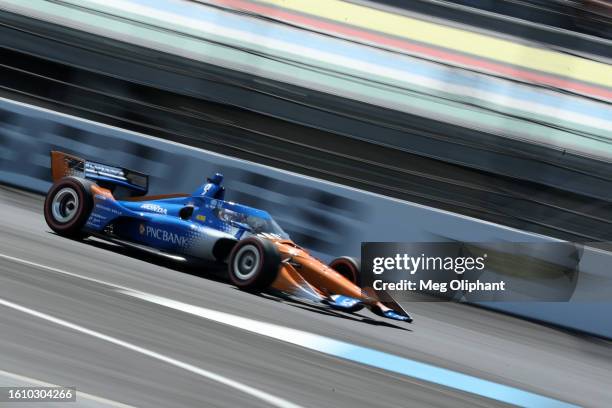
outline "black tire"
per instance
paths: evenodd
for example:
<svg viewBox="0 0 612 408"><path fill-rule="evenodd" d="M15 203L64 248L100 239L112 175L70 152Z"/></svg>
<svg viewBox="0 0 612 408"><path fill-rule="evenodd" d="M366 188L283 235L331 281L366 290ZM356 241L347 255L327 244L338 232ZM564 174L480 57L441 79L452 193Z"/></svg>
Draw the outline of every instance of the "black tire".
<svg viewBox="0 0 612 408"><path fill-rule="evenodd" d="M232 250L229 257L228 268L229 276L232 283L242 290L254 292L262 291L268 288L277 277L281 261L280 255L272 241L258 237L250 237L238 242Z"/></svg>
<svg viewBox="0 0 612 408"><path fill-rule="evenodd" d="M44 204L44 213L45 219L48 225L53 231L62 236L73 238L81 238L85 235L82 229L86 223L91 213L93 206L93 197L91 191L91 187L94 183L88 180L76 177L64 177L53 184L47 194Z"/></svg>
<svg viewBox="0 0 612 408"><path fill-rule="evenodd" d="M346 256L342 256L333 260L329 263L329 267L333 269L339 273L357 286L361 287L361 264L359 259L354 258Z"/></svg>

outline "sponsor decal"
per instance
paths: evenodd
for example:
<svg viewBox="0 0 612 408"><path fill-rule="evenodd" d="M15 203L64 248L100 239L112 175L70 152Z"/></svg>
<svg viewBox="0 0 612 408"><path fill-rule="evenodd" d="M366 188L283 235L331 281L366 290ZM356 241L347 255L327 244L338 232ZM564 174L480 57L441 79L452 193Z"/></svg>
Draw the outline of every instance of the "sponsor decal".
<svg viewBox="0 0 612 408"><path fill-rule="evenodd" d="M140 224L139 229L140 234L149 237L165 242L168 242L180 246L187 246L187 238L176 233L170 232L166 230L161 228L157 228L150 226L145 226L144 224Z"/></svg>
<svg viewBox="0 0 612 408"><path fill-rule="evenodd" d="M125 179L123 170L119 168L109 166L97 163L91 162L85 162L85 172L92 172L97 173L101 175L118 178Z"/></svg>
<svg viewBox="0 0 612 408"><path fill-rule="evenodd" d="M222 202L216 199L213 199L211 200L205 204L205 207L211 209L222 208Z"/></svg>
<svg viewBox="0 0 612 408"><path fill-rule="evenodd" d="M206 221L206 216L202 215L197 215L196 218L198 220L204 222Z"/></svg>
<svg viewBox="0 0 612 408"><path fill-rule="evenodd" d="M120 215L121 213L119 210L105 206L106 205L97 204L96 207L96 209L106 211L116 215Z"/></svg>
<svg viewBox="0 0 612 408"><path fill-rule="evenodd" d="M140 206L140 208L146 210L154 212L161 214L167 215L167 209L160 206L156 204L150 203L145 203Z"/></svg>

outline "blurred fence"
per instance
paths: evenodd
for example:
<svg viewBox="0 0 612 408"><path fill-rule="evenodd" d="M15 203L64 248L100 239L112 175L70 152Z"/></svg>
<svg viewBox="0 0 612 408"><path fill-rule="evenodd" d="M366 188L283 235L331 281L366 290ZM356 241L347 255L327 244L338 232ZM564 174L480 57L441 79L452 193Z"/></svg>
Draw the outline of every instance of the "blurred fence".
<svg viewBox="0 0 612 408"><path fill-rule="evenodd" d="M0 181L43 193L50 185L49 150L58 149L110 164L119 164L151 175L151 193L189 191L215 170L226 174L227 198L270 211L292 238L325 259L342 254L358 255L362 241L451 242L556 242L553 239L414 204L377 195L165 141L26 105L0 99ZM570 302L558 303L527 302L521 303L498 302L485 304L487 307L603 336L612 337L612 303L610 299L612 278L606 266L610 264L610 253L582 246L578 273L559 279L574 279ZM546 281L535 284L547 285Z"/></svg>

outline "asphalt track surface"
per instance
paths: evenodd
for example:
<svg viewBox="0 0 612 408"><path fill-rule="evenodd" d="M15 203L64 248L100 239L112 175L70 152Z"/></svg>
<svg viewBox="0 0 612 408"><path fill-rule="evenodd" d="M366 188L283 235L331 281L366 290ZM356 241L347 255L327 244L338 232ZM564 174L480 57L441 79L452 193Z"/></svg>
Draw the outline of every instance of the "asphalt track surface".
<svg viewBox="0 0 612 408"><path fill-rule="evenodd" d="M272 404L188 369L193 366L304 407L451 407L505 406L483 397L354 363L130 296L111 286L58 272L52 268L185 303L277 325L297 329L456 371L582 406L605 406L612 398L612 348L608 341L579 335L469 306L441 303L415 303L407 305L415 320L415 325L387 325L367 311L355 318L300 304L240 292L222 279L207 278L207 272L190 270L109 246L101 242L78 242L51 234L42 217L42 196L0 186L0 385L26 384L25 377L52 384L73 385L86 394L75 406L109 406L218 407L268 406ZM85 330L92 330L189 366L185 368L101 338ZM7 302L80 326L81 331L7 306ZM31 406L21 403L6 406Z"/></svg>

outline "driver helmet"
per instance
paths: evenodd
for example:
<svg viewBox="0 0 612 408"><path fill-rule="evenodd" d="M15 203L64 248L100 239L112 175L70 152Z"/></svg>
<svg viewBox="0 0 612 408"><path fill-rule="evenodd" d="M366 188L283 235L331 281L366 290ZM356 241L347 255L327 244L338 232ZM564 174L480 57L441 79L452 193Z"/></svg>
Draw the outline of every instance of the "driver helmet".
<svg viewBox="0 0 612 408"><path fill-rule="evenodd" d="M219 185L222 183L223 179L223 174L219 173L215 173L212 177L207 178L207 181L214 184Z"/></svg>

